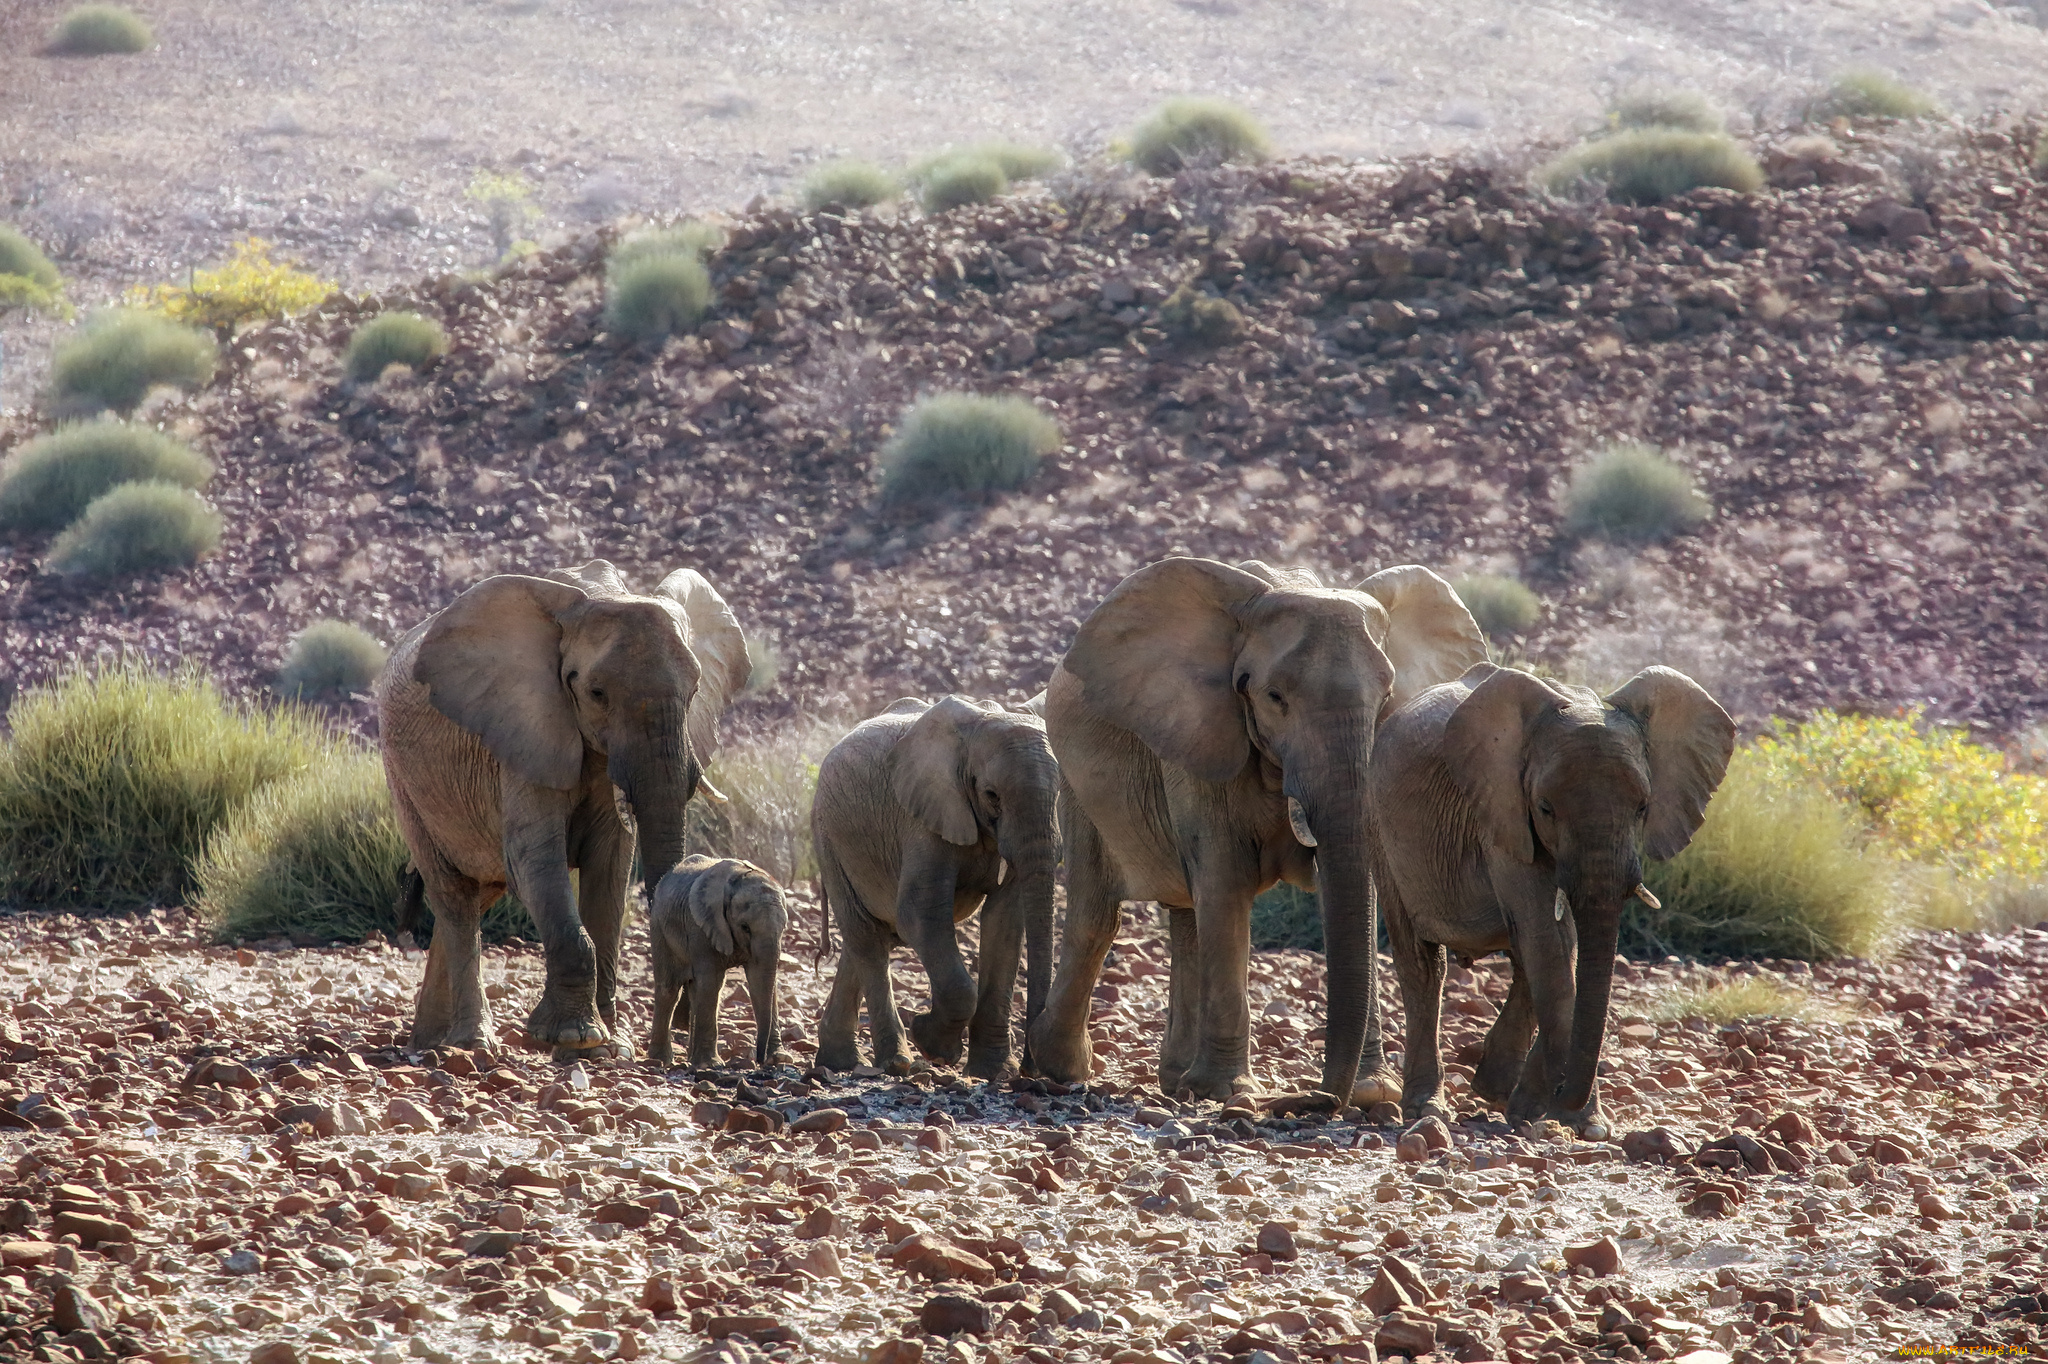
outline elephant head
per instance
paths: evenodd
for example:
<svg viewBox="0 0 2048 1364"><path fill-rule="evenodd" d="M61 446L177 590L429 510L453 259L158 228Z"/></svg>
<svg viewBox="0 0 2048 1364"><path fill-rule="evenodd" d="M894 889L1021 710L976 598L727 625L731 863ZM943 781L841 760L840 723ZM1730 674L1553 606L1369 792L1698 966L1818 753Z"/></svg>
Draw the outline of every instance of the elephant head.
<svg viewBox="0 0 2048 1364"><path fill-rule="evenodd" d="M1605 698L1583 688L1553 686L1523 671L1496 668L1480 679L1450 717L1445 734L1445 763L1471 803L1482 839L1499 854L1555 875L1551 918L1561 920L1569 907L1578 939L1569 1054L1562 1067L1549 1070L1555 1108L1577 1112L1589 1103L1604 1031L1619 924L1627 898L1643 895L1641 854L1663 861L1682 851L1696 831L1732 754L1735 728L1729 716L1698 683L1671 669L1651 666Z"/></svg>
<svg viewBox="0 0 2048 1364"><path fill-rule="evenodd" d="M688 902L690 918L722 961L743 964L756 1017L756 1064L766 1064L779 1042L777 987L782 942L789 921L782 888L765 872L749 863L726 859L705 872L694 881Z"/></svg>
<svg viewBox="0 0 2048 1364"><path fill-rule="evenodd" d="M1176 558L1154 564L1128 577L1083 624L1063 666L1080 681L1088 709L1143 741L1159 759L1206 783L1231 783L1254 769L1267 792L1282 796L1295 838L1314 848L1328 953L1329 1009L1325 1083L1350 1095L1374 999L1375 930L1365 842L1365 770L1380 715L1422 689L1453 679L1486 656L1483 635L1448 583L1423 567L1405 566L1375 574L1354 590L1323 588L1312 575L1251 562L1235 567L1204 559Z"/></svg>

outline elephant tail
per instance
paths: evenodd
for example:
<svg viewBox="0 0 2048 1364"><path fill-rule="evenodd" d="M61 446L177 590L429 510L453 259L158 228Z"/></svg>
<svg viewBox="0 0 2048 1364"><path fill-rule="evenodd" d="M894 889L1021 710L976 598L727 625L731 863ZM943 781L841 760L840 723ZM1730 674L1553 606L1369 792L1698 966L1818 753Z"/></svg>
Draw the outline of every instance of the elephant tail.
<svg viewBox="0 0 2048 1364"><path fill-rule="evenodd" d="M823 879L815 878L811 883L819 905L819 923L818 940L814 962L814 970L819 967L831 951L831 916Z"/></svg>
<svg viewBox="0 0 2048 1364"><path fill-rule="evenodd" d="M401 932L411 933L416 941L423 939L431 930L433 919L425 900L423 876L415 865L408 864L402 879L397 905L397 929Z"/></svg>

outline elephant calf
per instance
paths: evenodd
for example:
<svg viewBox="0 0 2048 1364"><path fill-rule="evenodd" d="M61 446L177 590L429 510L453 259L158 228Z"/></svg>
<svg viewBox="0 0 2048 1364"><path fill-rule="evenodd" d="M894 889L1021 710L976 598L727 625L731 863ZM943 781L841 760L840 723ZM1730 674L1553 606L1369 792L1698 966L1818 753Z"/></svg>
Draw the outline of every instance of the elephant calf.
<svg viewBox="0 0 2048 1364"><path fill-rule="evenodd" d="M781 946L788 922L783 890L769 874L748 862L692 855L659 880L650 913L655 1012L647 1048L647 1060L666 1065L673 1061L670 1035L679 1002L686 1003L690 1066L701 1069L716 1065L717 1016L725 975L733 966L744 966L756 1020L755 1063L764 1066L780 1051L776 992Z"/></svg>

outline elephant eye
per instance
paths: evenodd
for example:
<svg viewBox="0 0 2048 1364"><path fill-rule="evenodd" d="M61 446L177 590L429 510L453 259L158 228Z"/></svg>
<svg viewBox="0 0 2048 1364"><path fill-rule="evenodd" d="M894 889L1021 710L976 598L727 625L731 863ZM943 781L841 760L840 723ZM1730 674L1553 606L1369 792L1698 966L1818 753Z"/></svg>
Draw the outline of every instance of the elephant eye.
<svg viewBox="0 0 2048 1364"><path fill-rule="evenodd" d="M606 699L606 694L602 689L592 688L589 692L590 697L595 701L602 702Z"/></svg>
<svg viewBox="0 0 2048 1364"><path fill-rule="evenodd" d="M1649 808L1648 803L1643 803L1638 810L1638 819L1646 818Z"/></svg>
<svg viewBox="0 0 2048 1364"><path fill-rule="evenodd" d="M1235 688L1241 695L1247 691L1250 680L1250 674L1247 672L1239 674L1235 682Z"/></svg>
<svg viewBox="0 0 2048 1364"><path fill-rule="evenodd" d="M1552 806L1547 800L1538 800L1537 805L1539 813L1546 817L1551 817L1554 813Z"/></svg>
<svg viewBox="0 0 2048 1364"><path fill-rule="evenodd" d="M565 681L571 685L577 680L579 673L572 669L567 675Z"/></svg>
<svg viewBox="0 0 2048 1364"><path fill-rule="evenodd" d="M1284 699L1280 693L1275 690L1269 689L1268 693L1268 697L1270 701L1277 705L1284 705Z"/></svg>

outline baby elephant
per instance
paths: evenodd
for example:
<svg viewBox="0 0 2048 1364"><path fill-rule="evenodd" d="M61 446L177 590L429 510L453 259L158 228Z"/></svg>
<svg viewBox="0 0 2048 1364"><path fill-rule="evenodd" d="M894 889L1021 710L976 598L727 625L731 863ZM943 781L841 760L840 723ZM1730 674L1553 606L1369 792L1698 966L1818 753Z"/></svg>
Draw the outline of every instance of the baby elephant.
<svg viewBox="0 0 2048 1364"><path fill-rule="evenodd" d="M744 966L756 1020L755 1063L764 1066L779 1052L776 993L782 939L788 923L783 890L768 873L746 861L692 855L659 880L650 914L655 1013L647 1047L647 1060L666 1065L673 1061L670 1036L679 1001L686 1002L690 1066L701 1069L716 1066L717 1016L725 975L733 966Z"/></svg>

